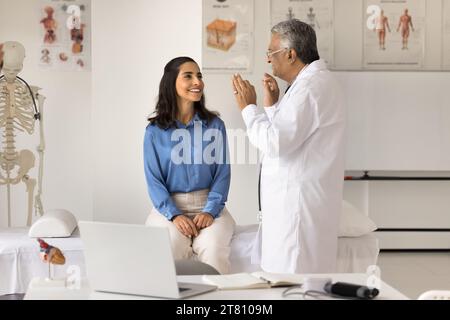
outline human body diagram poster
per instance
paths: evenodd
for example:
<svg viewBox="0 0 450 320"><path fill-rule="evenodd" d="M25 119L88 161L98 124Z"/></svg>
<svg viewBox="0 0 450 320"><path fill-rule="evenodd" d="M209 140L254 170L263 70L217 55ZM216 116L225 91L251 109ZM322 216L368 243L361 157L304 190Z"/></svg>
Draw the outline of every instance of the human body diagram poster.
<svg viewBox="0 0 450 320"><path fill-rule="evenodd" d="M68 71L84 71L90 70L91 64L91 0L41 0L39 6L40 14L40 18L37 22L39 28L40 44L40 58L39 63L42 68L55 70Z"/></svg>
<svg viewBox="0 0 450 320"><path fill-rule="evenodd" d="M331 67L334 63L333 59L334 55L333 23L334 11L333 6L334 0L304 0L300 1L290 0L271 0L271 25L273 26L279 22L295 18L312 26L316 33L317 39L317 44L320 57Z"/></svg>
<svg viewBox="0 0 450 320"><path fill-rule="evenodd" d="M254 44L254 0L203 0L203 70L213 72L235 71L244 72L252 72L252 67Z"/></svg>
<svg viewBox="0 0 450 320"><path fill-rule="evenodd" d="M364 19L364 57L363 61L365 69L381 69L398 70L419 69L422 67L424 56L426 5L426 1L420 0L365 0L366 19Z"/></svg>
<svg viewBox="0 0 450 320"><path fill-rule="evenodd" d="M450 0L444 0L443 3L443 68L447 70L450 70Z"/></svg>

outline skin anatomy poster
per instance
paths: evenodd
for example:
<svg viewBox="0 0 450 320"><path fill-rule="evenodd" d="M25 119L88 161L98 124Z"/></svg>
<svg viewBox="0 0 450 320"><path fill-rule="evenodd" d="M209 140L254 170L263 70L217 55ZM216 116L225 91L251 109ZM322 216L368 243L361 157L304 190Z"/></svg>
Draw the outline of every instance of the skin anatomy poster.
<svg viewBox="0 0 450 320"><path fill-rule="evenodd" d="M422 68L424 54L426 6L426 1L420 0L366 0L364 6L366 17L363 21L364 35L364 48L363 52L364 56L364 69L381 70L418 70Z"/></svg>
<svg viewBox="0 0 450 320"><path fill-rule="evenodd" d="M252 67L254 44L254 0L203 0L203 70L210 72L252 72Z"/></svg>
<svg viewBox="0 0 450 320"><path fill-rule="evenodd" d="M333 23L334 12L333 5L333 0L304 0L300 1L296 0L271 0L271 26L273 26L279 22L291 19L297 19L306 23L313 27L316 33L317 41L317 45L320 57L325 60L329 67L333 65L334 50Z"/></svg>
<svg viewBox="0 0 450 320"><path fill-rule="evenodd" d="M450 0L444 0L443 3L443 69L448 70L450 70Z"/></svg>
<svg viewBox="0 0 450 320"><path fill-rule="evenodd" d="M40 56L39 63L42 68L54 70L67 71L86 71L90 70L91 62L91 0L41 0L39 7L40 18L37 22L39 28Z"/></svg>

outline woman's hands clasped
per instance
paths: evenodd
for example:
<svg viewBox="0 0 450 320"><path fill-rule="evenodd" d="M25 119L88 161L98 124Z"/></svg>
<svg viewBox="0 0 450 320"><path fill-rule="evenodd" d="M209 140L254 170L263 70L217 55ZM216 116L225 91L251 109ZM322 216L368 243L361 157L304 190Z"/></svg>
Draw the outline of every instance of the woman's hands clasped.
<svg viewBox="0 0 450 320"><path fill-rule="evenodd" d="M204 212L194 216L193 218L185 215L179 215L174 218L173 222L180 233L181 233L187 237L197 237L200 230L209 227L213 223L214 219L209 213L204 213Z"/></svg>

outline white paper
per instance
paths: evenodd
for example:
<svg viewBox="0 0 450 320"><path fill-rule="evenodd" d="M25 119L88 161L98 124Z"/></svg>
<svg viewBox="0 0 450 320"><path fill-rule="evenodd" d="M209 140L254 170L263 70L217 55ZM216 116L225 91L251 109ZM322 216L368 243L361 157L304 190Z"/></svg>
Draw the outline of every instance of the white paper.
<svg viewBox="0 0 450 320"><path fill-rule="evenodd" d="M40 0L38 8L39 12L39 21L37 21L39 30L40 56L39 64L42 68L54 70L67 71L88 71L91 67L91 0Z"/></svg>
<svg viewBox="0 0 450 320"><path fill-rule="evenodd" d="M254 0L203 0L203 71L216 72L251 72L253 67L254 35Z"/></svg>
<svg viewBox="0 0 450 320"><path fill-rule="evenodd" d="M450 70L450 0L443 0L443 69L448 70Z"/></svg>
<svg viewBox="0 0 450 320"><path fill-rule="evenodd" d="M271 0L271 25L273 26L279 22L294 18L309 24L314 28L317 38L317 45L320 57L325 60L328 66L332 67L334 63L334 41L333 22L334 13L333 0L305 0L301 1L285 0Z"/></svg>
<svg viewBox="0 0 450 320"><path fill-rule="evenodd" d="M364 36L363 65L364 69L381 70L419 70L422 68L424 56L426 5L426 1L420 0L365 0L365 4L364 9L366 14L362 28L364 28Z"/></svg>

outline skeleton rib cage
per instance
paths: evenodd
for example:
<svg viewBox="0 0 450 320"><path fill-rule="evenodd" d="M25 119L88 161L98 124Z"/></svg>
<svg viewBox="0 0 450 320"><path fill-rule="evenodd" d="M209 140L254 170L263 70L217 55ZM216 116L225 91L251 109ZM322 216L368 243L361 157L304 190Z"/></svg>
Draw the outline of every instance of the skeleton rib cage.
<svg viewBox="0 0 450 320"><path fill-rule="evenodd" d="M36 179L32 179L28 174L31 169L35 166L35 155L29 150L23 150L17 151L16 144L16 137L18 133L32 135L34 132L36 119L33 99L31 93L38 99L40 106L43 102L43 96L39 97L37 87L32 91L24 84L17 79L12 83L8 83L4 79L0 79L0 130L1 134L0 139L0 185L7 185L8 209L8 226L11 226L10 186L20 183L21 181L25 183L28 196L28 210L27 225L31 225L31 215L33 204L34 189L36 184ZM41 142L38 148L40 165L39 168L38 192L34 204L36 213L44 214L40 197L41 193L42 177L42 160L44 148L43 139L43 132L41 127Z"/></svg>

